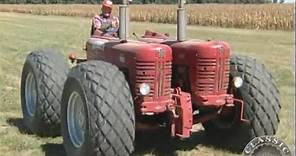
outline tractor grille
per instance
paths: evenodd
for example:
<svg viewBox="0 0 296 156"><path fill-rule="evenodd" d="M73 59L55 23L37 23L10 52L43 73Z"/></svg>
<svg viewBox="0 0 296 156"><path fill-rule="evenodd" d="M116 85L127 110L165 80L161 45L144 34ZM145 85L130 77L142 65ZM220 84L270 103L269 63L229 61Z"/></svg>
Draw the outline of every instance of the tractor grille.
<svg viewBox="0 0 296 156"><path fill-rule="evenodd" d="M216 59L210 58L198 58L197 61L196 69L197 73L196 86L196 91L200 94L202 93L207 94L222 93L226 93L228 87L229 67L229 59L224 59L221 57Z"/></svg>
<svg viewBox="0 0 296 156"><path fill-rule="evenodd" d="M225 68L221 70L221 80L220 85L221 83L220 90L221 91L223 91L223 93L226 93L228 88L229 82L230 66L230 59L228 58L226 59L224 59L224 63L223 68Z"/></svg>
<svg viewBox="0 0 296 156"><path fill-rule="evenodd" d="M171 93L171 84L172 66L172 62L170 61L166 61L168 62L160 63L159 62L159 67L160 67L158 71L159 71L158 73L159 75L158 96L169 96Z"/></svg>
<svg viewBox="0 0 296 156"><path fill-rule="evenodd" d="M151 62L137 61L136 64L136 95L140 95L139 88L138 86L142 83L146 83L149 84L150 88L150 93L146 96L150 97L153 97L168 96L170 95L171 83L171 74L172 64L170 61L164 62L158 61L160 62Z"/></svg>

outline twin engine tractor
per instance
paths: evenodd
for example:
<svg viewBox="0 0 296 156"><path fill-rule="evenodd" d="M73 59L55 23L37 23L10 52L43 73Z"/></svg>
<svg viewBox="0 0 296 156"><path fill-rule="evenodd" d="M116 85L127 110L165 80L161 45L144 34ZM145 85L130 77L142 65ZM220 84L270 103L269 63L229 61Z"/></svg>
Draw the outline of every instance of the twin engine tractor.
<svg viewBox="0 0 296 156"><path fill-rule="evenodd" d="M134 102L136 118L137 120L136 124L141 128L145 124L150 124L144 122L146 116L158 116L163 119L163 113L168 114L164 116L169 120L160 119L157 121L166 121L171 129L171 135L186 138L190 136L190 131L193 124L203 122L211 119L222 113L223 107L228 107L228 113L232 107L233 120L244 121L242 114L243 107L243 103L240 99L236 99L228 88L236 89L242 86L243 82L242 78L238 76L230 79L230 49L227 43L215 41L199 41L191 40L182 42L174 41L167 41L163 39L162 44L156 42L154 37L145 34L140 40L142 42L134 41L128 41L112 40L100 37L89 39L86 46L87 56L87 60L102 60L117 66L123 74L129 85ZM199 108L211 109L212 113L201 115L197 112ZM155 127L155 122L154 124L144 127ZM70 59L75 61L75 57ZM165 123L158 123L157 124L162 125ZM192 114L196 111L196 115Z"/></svg>
<svg viewBox="0 0 296 156"><path fill-rule="evenodd" d="M230 47L226 42L210 40L185 40L185 17L184 0L179 0L177 40L170 38L165 34L148 31L137 40L127 40L127 0L120 8L120 23L119 38L99 36L93 36L86 42L86 58L77 58L73 54L69 55L69 60L75 65L71 70L61 54L51 49L41 49L34 51L28 55L23 69L21 87L21 97L24 120L25 124L31 132L44 136L54 136L62 134L67 155L76 156L89 155L130 155L134 150L134 143L136 130L144 131L149 129L166 128L172 137L187 138L192 134L193 125L201 123L208 135L227 135L227 137L236 139L242 147L255 136L274 135L278 127L280 106L279 99L279 92L271 75L262 64L249 57L232 55ZM235 134L243 135L246 139L236 136Z"/></svg>

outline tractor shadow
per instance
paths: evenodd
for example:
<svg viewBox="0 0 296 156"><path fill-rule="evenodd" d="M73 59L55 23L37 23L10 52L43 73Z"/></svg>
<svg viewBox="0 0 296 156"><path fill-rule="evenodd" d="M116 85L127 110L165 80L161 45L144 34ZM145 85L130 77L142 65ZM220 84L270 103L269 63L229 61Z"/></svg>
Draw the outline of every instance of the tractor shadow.
<svg viewBox="0 0 296 156"><path fill-rule="evenodd" d="M215 136L211 136L207 135L205 131L202 129L193 133L190 138L182 140L178 139L173 139L169 136L167 131L163 130L143 132L136 134L136 150L133 155L139 156L147 154L152 154L162 156L175 156L177 155L176 151L179 150L184 151L199 150L200 146L211 147L211 148L225 150L237 154L241 154L242 150L242 147L233 146L236 144L238 144L236 139L229 139L229 136L218 135L219 137Z"/></svg>
<svg viewBox="0 0 296 156"><path fill-rule="evenodd" d="M162 156L173 156L177 155L176 151L179 150L185 151L198 150L202 146L210 147L212 148L226 150L230 152L240 154L242 149L232 146L237 144L235 140L230 140L228 136L218 135L221 137L207 135L203 129L201 129L197 132L193 133L189 139L182 140L178 139L172 139L170 136L168 131L164 129L159 129L161 130L151 131L137 132L136 135L135 145L136 145L135 149L134 156L142 156L140 155L150 154ZM48 143L41 145L41 147L45 154L45 156L66 156L66 153L62 144L63 143ZM7 118L7 123L12 126L17 127L19 131L23 134L31 134L26 129L22 118Z"/></svg>
<svg viewBox="0 0 296 156"><path fill-rule="evenodd" d="M46 156L66 156L66 153L62 144L56 143L46 143L41 145L42 151L44 151L45 155ZM17 127L19 131L21 134L25 134L34 135L27 130L25 126L22 118L9 118L8 117L7 122L10 126Z"/></svg>
<svg viewBox="0 0 296 156"><path fill-rule="evenodd" d="M22 118L8 118L6 122L11 126L17 127L20 133L25 134L31 134L26 128L25 126Z"/></svg>
<svg viewBox="0 0 296 156"><path fill-rule="evenodd" d="M62 144L54 143L49 143L41 145L41 147L45 154L45 156L66 156L66 153L64 148Z"/></svg>

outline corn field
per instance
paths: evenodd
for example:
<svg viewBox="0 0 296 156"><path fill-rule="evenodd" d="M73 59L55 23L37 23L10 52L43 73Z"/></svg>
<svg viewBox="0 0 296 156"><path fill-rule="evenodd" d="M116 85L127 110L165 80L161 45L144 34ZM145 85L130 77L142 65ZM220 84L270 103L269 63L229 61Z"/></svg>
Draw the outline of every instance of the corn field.
<svg viewBox="0 0 296 156"><path fill-rule="evenodd" d="M265 4L255 5L250 4L246 5L234 4L194 4L192 5L187 5L187 23L190 25L211 26L218 27L254 29L263 30L261 29L270 30L282 30L289 31L293 30L293 4ZM0 7L0 12L8 12L27 13L39 15L51 15L74 16L91 17L100 11L100 5L82 5L78 4L64 5L60 4L56 5L31 5L23 4L19 5L9 4L2 4ZM130 5L130 19L133 21L163 23L169 23L176 24L176 5ZM118 12L118 7L114 6L114 12L115 16Z"/></svg>

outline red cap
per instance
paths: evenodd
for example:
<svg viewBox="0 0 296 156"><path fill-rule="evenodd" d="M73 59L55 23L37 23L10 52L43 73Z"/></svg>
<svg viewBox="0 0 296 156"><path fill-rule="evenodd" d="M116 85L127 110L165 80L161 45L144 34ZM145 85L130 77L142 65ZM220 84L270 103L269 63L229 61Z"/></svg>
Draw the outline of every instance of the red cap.
<svg viewBox="0 0 296 156"><path fill-rule="evenodd" d="M110 0L104 0L102 4L103 9L104 7L108 8L112 8L113 2Z"/></svg>

